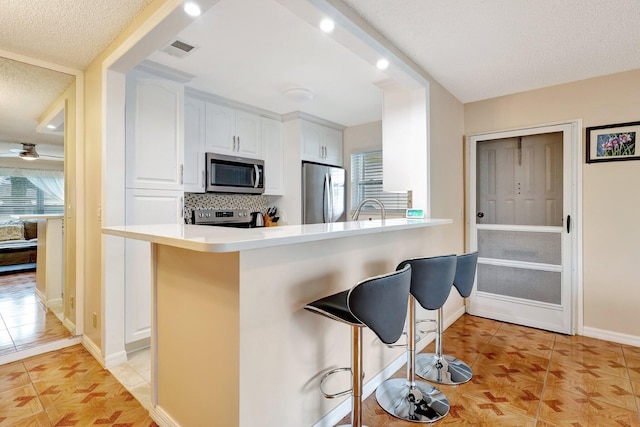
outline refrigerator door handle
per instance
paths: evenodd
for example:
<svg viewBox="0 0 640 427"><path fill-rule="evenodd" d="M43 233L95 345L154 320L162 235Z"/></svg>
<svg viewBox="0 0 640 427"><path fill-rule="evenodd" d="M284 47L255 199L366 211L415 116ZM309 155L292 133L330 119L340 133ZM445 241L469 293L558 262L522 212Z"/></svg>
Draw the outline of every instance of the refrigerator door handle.
<svg viewBox="0 0 640 427"><path fill-rule="evenodd" d="M323 197L323 222L325 223L330 222L329 214L328 210L329 206L330 189L329 180L328 174L325 174L324 180Z"/></svg>
<svg viewBox="0 0 640 427"><path fill-rule="evenodd" d="M329 188L329 221L327 221L331 223L335 221L334 216L334 197L333 184L331 174L332 173L328 173L327 176L328 176Z"/></svg>

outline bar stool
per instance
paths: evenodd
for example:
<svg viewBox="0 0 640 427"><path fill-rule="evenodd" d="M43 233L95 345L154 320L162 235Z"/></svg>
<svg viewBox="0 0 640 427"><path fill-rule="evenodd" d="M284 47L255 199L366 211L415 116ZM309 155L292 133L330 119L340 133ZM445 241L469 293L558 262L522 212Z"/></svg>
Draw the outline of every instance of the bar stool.
<svg viewBox="0 0 640 427"><path fill-rule="evenodd" d="M438 307L436 336L435 353L422 353L416 356L416 371L418 376L424 379L441 384L452 385L461 384L469 381L472 377L472 372L470 367L464 362L453 356L443 354L442 343L442 336L444 323L442 306ZM478 252L464 254L457 257L455 276L453 280L453 284L464 299L470 296L475 280Z"/></svg>
<svg viewBox="0 0 640 427"><path fill-rule="evenodd" d="M400 269L411 264L412 271L409 310L409 315L407 337L407 378L393 378L385 381L376 389L376 397L379 404L384 410L395 417L408 421L417 422L434 422L446 416L449 411L450 405L445 395L438 389L423 381L416 381L415 348L416 338L415 301L417 300L424 308L435 309L443 305L449 294L455 273L456 255L449 255L437 257L413 259L404 261L397 267Z"/></svg>
<svg viewBox="0 0 640 427"><path fill-rule="evenodd" d="M382 342L388 344L396 342L402 336L409 298L411 278L411 267L407 266L394 272L366 279L357 283L352 289L328 296L308 304L304 308L310 311L352 326L352 368L340 368L330 371L323 375L320 386L321 391L326 398L338 397L351 393L352 404L351 427L362 427L362 395L363 385L362 330L365 326L370 328ZM330 375L347 370L352 372L352 385L351 389L335 394L326 394L323 389L323 383Z"/></svg>

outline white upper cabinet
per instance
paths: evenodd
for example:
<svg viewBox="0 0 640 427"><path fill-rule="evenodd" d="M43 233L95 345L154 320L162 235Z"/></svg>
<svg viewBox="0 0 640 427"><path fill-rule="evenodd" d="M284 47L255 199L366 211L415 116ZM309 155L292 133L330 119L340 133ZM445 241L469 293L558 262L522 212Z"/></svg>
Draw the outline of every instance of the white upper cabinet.
<svg viewBox="0 0 640 427"><path fill-rule="evenodd" d="M185 98L185 122L184 157L184 191L188 192L201 193L205 192L205 139L206 126L205 101L188 95Z"/></svg>
<svg viewBox="0 0 640 427"><path fill-rule="evenodd" d="M209 152L253 158L262 158L261 127L260 116L254 114L241 111L209 102L206 102L206 140L205 147L207 152Z"/></svg>
<svg viewBox="0 0 640 427"><path fill-rule="evenodd" d="M304 120L301 120L301 127L302 149L302 160L310 161L337 166L342 166L343 162L343 147L342 132L328 127Z"/></svg>
<svg viewBox="0 0 640 427"><path fill-rule="evenodd" d="M183 190L182 176L184 149L184 84L135 69L127 75L126 96L126 188L138 188L172 190Z"/></svg>
<svg viewBox="0 0 640 427"><path fill-rule="evenodd" d="M265 168L265 195L284 195L284 173L283 126L282 122L263 117L261 119L261 130Z"/></svg>

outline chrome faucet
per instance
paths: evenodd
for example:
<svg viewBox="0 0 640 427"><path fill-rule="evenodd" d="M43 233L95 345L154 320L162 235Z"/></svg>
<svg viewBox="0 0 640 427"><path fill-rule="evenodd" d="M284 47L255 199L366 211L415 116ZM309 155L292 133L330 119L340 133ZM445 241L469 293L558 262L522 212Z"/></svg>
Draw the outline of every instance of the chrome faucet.
<svg viewBox="0 0 640 427"><path fill-rule="evenodd" d="M372 202L376 203L380 206L381 212L381 220L385 220L386 216L385 209L383 203L379 200L375 198L367 198L363 200L362 200L357 207L352 217L352 221L357 221L359 217L360 212L364 204L368 202Z"/></svg>

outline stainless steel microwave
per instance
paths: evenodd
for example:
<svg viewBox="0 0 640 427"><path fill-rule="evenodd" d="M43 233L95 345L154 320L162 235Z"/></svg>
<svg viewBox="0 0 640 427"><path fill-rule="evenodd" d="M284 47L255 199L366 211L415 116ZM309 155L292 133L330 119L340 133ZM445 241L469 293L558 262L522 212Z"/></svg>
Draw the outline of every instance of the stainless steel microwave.
<svg viewBox="0 0 640 427"><path fill-rule="evenodd" d="M252 159L233 156L222 155L214 153L206 153L206 174L207 178L205 191L210 192L254 194L262 194L264 191L264 161L256 159Z"/></svg>

